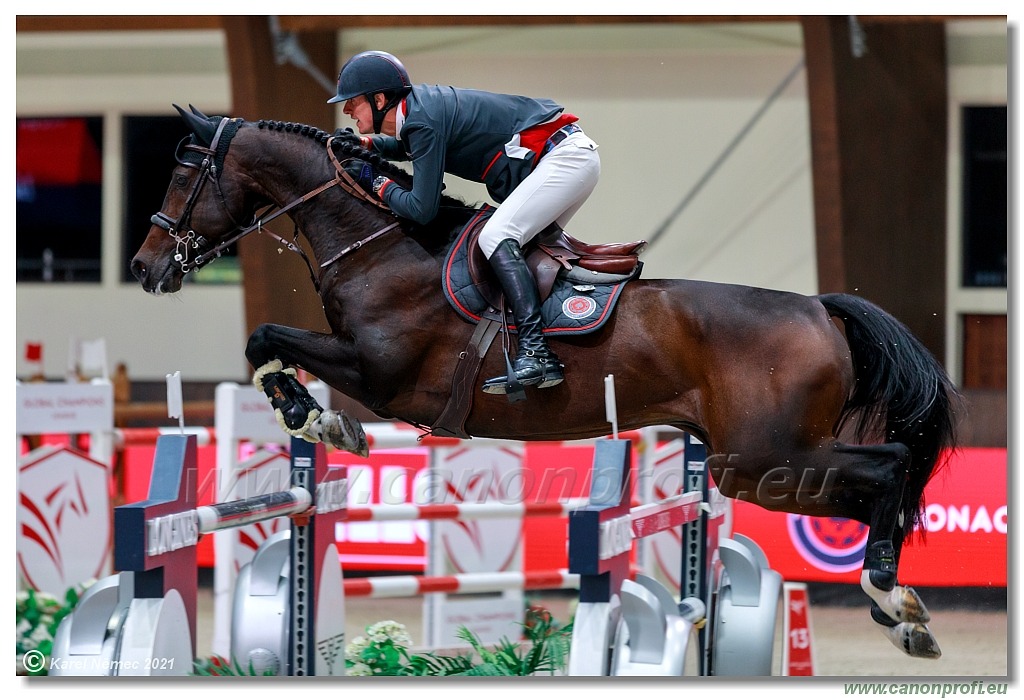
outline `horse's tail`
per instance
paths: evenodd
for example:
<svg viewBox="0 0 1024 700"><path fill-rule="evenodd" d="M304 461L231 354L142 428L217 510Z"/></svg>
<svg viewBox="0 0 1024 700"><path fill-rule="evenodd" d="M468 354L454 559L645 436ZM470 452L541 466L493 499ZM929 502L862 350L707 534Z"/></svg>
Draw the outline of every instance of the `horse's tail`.
<svg viewBox="0 0 1024 700"><path fill-rule="evenodd" d="M935 472L943 466L951 450L957 447L956 415L961 405L961 396L940 364L905 325L882 309L862 298L846 294L827 294L816 297L829 313L843 320L855 370L856 385L844 408L841 422L854 417L857 439L864 441L884 435L885 442L901 443L908 447L911 457L902 505L904 539L909 538L923 515L925 486Z"/></svg>

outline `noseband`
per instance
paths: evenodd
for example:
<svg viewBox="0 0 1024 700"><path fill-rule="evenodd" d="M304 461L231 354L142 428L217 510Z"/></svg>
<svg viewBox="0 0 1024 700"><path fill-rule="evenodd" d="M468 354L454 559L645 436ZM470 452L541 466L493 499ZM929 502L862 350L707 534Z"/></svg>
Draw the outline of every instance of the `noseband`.
<svg viewBox="0 0 1024 700"><path fill-rule="evenodd" d="M191 137L183 139L176 150L175 157L178 163L185 167L197 170L198 174L195 178L181 214L176 218L161 211L153 215L150 220L153 224L165 229L176 242L176 249L174 259L180 266L183 274L199 268L221 255L230 243L218 246L205 253L200 253L189 263L189 255L207 244L206 239L194 231L190 226L193 209L205 185L209 180L215 186L221 207L237 231L244 228L231 214L219 182L219 175L216 162L216 157L219 143L225 128L232 120L222 119L219 124L209 147L185 142ZM182 152L186 151L200 154L202 158L198 164L185 158Z"/></svg>
<svg viewBox="0 0 1024 700"><path fill-rule="evenodd" d="M259 231L272 237L291 251L300 255L308 267L312 281L318 293L320 289L319 280L305 251L297 244L298 227L291 242L262 227L269 222L308 200L337 185L358 199L390 212L388 207L364 191L344 169L334 154L331 145L334 137L327 138L327 150L336 171L334 178L283 207L270 206L260 215L255 213L249 224L239 224L231 214L220 185L216 159L219 143L226 125L240 120L221 119L209 147L185 142L189 137L180 142L175 155L177 162L184 167L196 169L198 173L181 214L176 218L161 211L151 216L151 223L166 230L176 243L174 259L179 265L183 274L196 270L222 255L225 250L253 231ZM212 248L196 255L189 262L189 255L207 245L206 239L190 228L192 213L203 188L208 181L214 184L221 207L233 225L236 233ZM366 243L398 227L399 223L395 221L343 250L321 266L323 268L360 248ZM198 153L203 157L200 163L191 162L182 156L183 151Z"/></svg>

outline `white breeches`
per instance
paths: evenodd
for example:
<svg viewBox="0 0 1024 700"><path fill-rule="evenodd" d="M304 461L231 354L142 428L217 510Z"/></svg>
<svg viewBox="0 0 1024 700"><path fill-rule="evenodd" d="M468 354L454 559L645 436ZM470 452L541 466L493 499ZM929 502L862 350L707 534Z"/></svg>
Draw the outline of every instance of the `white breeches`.
<svg viewBox="0 0 1024 700"><path fill-rule="evenodd" d="M596 187L600 174L600 160L596 144L581 131L567 137L552 150L542 157L531 174L525 178L497 208L485 225L479 237L479 246L488 260L499 243L506 238L514 239L522 246L554 221L563 229Z"/></svg>

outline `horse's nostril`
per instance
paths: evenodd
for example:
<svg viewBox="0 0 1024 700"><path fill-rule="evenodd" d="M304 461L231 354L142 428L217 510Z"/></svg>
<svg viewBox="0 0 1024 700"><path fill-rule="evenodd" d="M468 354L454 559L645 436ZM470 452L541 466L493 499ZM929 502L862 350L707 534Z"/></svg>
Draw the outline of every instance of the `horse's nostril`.
<svg viewBox="0 0 1024 700"><path fill-rule="evenodd" d="M130 265L130 269L135 278L139 280L140 282L144 280L147 270L146 265L137 258L132 260Z"/></svg>

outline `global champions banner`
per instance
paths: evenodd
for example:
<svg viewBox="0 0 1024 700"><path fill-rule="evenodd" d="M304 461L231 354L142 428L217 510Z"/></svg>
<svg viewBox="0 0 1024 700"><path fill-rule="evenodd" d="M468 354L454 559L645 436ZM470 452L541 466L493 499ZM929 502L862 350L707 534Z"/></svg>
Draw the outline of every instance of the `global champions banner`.
<svg viewBox="0 0 1024 700"><path fill-rule="evenodd" d="M926 514L923 531L904 547L899 570L900 582L907 585L930 586L1007 586L1007 450L991 448L966 448L953 456L947 467L933 478L926 490ZM868 527L856 522L837 518L813 518L771 512L743 502L734 502L734 531L751 536L763 547L772 567L790 581L857 583L862 567Z"/></svg>

